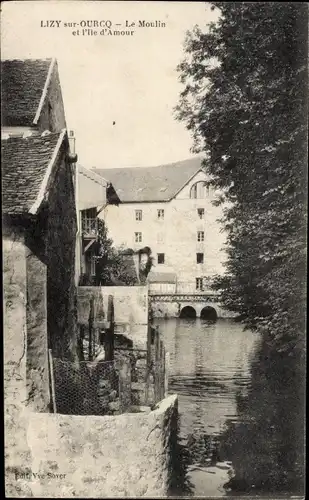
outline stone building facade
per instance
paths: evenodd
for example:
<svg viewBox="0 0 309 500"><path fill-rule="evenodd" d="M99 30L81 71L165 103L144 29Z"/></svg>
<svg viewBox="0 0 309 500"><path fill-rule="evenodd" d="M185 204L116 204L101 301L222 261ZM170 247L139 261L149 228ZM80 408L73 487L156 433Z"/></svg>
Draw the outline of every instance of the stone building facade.
<svg viewBox="0 0 309 500"><path fill-rule="evenodd" d="M68 160L68 141L66 132L41 137L11 138L2 142L2 177L4 197L3 202L3 225L5 324L4 335L6 348L5 353L5 366L9 366L15 350L23 346L26 363L28 394L28 400L35 400L35 407L40 410L47 407L49 400L49 383L47 365L48 348L52 350L53 355L72 360L76 358L76 298L74 278L74 261L76 224L74 194L71 165Z"/></svg>
<svg viewBox="0 0 309 500"><path fill-rule="evenodd" d="M222 209L213 205L216 194L212 189L207 187L208 175L202 167L200 158L193 159L158 167L144 168L98 169L94 170L112 182L122 202L118 208L109 205L102 215L105 219L110 235L116 246L123 246L137 250L146 245L151 248L154 264L149 277L151 290L164 293L196 293L204 290L208 281L216 274L223 272L225 236L218 221L222 214Z"/></svg>
<svg viewBox="0 0 309 500"><path fill-rule="evenodd" d="M17 394L28 395L22 399L39 411L47 410L49 404L48 347L55 356L76 359L76 292L74 280L75 241L76 235L75 178L74 164L77 159L71 155L69 140L65 127L66 123L56 60L2 60L2 121L1 126L3 213L4 284L5 312L4 318L5 368L8 372L6 391L14 391L15 375L24 364L25 371L19 381L25 388Z"/></svg>

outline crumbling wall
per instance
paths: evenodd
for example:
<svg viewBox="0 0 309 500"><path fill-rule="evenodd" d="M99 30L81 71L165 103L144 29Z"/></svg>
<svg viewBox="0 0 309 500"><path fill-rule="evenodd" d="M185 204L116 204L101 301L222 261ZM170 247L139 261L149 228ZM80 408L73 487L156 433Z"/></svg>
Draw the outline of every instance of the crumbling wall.
<svg viewBox="0 0 309 500"><path fill-rule="evenodd" d="M31 454L27 476L19 470L16 475L13 471L8 473L15 479L16 496L19 496L18 488L29 488L33 496L54 498L65 497L100 498L109 497L167 497L173 471L173 460L172 453L177 431L177 396L171 396L161 402L156 410L148 413L125 414L117 416L81 416L49 414L32 414L28 427L27 438Z"/></svg>
<svg viewBox="0 0 309 500"><path fill-rule="evenodd" d="M4 231L3 238L3 264L4 314L4 413L5 439L5 460L6 470L8 474L6 478L6 493L9 494L13 492L18 495L20 491L25 494L29 490L26 484L24 489L17 489L13 471L26 467L30 457L30 453L27 445L25 416L27 412L25 406L27 398L26 381L26 363L27 341L26 336L27 332L26 319L27 292L26 287L26 251L23 231L16 230Z"/></svg>
<svg viewBox="0 0 309 500"><path fill-rule="evenodd" d="M27 292L27 312L26 316L27 324L27 403L34 411L48 411L50 403L49 382L48 353L47 316L47 271L45 263L36 255L32 251L29 244L29 236L26 240L27 247L26 250L26 270ZM35 241L32 245L35 246Z"/></svg>
<svg viewBox="0 0 309 500"><path fill-rule="evenodd" d="M151 306L152 313L154 318L169 318L178 317L180 312L180 308L179 304L175 301L176 302L168 302L160 301L160 299L155 299L157 298L153 297L151 299Z"/></svg>

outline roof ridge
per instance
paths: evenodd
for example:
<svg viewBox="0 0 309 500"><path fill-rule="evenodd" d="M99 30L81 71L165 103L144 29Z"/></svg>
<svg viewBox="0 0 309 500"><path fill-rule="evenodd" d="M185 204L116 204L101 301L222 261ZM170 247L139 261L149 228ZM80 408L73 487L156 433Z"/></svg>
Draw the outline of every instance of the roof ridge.
<svg viewBox="0 0 309 500"><path fill-rule="evenodd" d="M164 167L171 167L177 164L190 162L190 161L199 159L203 160L204 159L203 155L196 155L196 156L188 158L167 163L163 163L158 165L142 166L138 166L116 167L90 167L91 170L119 170L134 169L138 170L139 169L152 169Z"/></svg>
<svg viewBox="0 0 309 500"><path fill-rule="evenodd" d="M37 110L35 116L33 120L33 124L36 125L38 121L41 114L42 110L47 94L52 75L53 71L56 66L56 59L52 58L50 62L50 63L44 86L42 90L41 96ZM49 59L45 60L49 62Z"/></svg>
<svg viewBox="0 0 309 500"><path fill-rule="evenodd" d="M58 140L53 152L51 159L49 163L42 182L40 188L38 195L34 203L30 209L28 213L35 215L37 212L44 198L49 179L60 148L62 144L67 131L66 131L65 127L59 134ZM43 136L42 139L49 137L50 136Z"/></svg>
<svg viewBox="0 0 309 500"><path fill-rule="evenodd" d="M89 172L94 176L94 180L95 179L97 178L99 183L105 182L107 185L110 184L110 181L109 181L99 174L98 174L94 171L93 170L83 166L84 165L78 164L77 167L79 169L83 169L81 170L78 170L82 173L82 170L86 170L84 171Z"/></svg>
<svg viewBox="0 0 309 500"><path fill-rule="evenodd" d="M0 140L4 141L25 140L30 140L32 139L37 141L39 139L49 139L49 138L61 135L65 129L62 130L58 132L50 132L47 134L35 133L27 135L24 135L22 131L20 134L16 133L16 135L10 135L9 134L7 138L3 138Z"/></svg>

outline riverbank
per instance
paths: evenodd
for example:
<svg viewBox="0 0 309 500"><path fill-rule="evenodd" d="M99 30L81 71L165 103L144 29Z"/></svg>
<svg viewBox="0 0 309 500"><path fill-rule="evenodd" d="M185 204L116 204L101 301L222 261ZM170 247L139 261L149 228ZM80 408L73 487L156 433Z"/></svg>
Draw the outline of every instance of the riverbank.
<svg viewBox="0 0 309 500"><path fill-rule="evenodd" d="M302 405L304 390L300 383L304 378L298 358L268 350L260 334L244 330L240 324L230 320L220 320L212 324L198 320L171 319L157 320L170 356L170 367L169 390L179 396L180 441L179 447L186 477L186 490L178 492L178 496L192 495L201 497L259 495L268 497L270 493L277 498L304 494L304 462L303 423L304 409Z"/></svg>

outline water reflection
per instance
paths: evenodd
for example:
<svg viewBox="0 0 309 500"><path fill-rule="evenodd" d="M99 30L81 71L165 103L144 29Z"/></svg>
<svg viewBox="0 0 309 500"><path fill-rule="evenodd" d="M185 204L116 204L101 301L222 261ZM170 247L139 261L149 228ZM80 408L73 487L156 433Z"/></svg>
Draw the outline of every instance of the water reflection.
<svg viewBox="0 0 309 500"><path fill-rule="evenodd" d="M271 356L263 354L265 347L260 336L249 331L245 332L240 324L227 320L218 320L215 324L199 320L170 319L156 321L163 333L166 346L170 354L170 393L178 393L180 420L178 458L182 464L181 473L185 475L186 487L182 494L207 497L251 494L298 492L295 482L300 485L293 460L301 470L301 459L291 452L291 438L286 446L286 435L295 436L286 420L296 416L301 398L294 398L294 410L285 418L284 393L278 398L278 391L282 384L282 377L288 381L296 370L279 361L273 362ZM181 494L179 485L177 495Z"/></svg>

